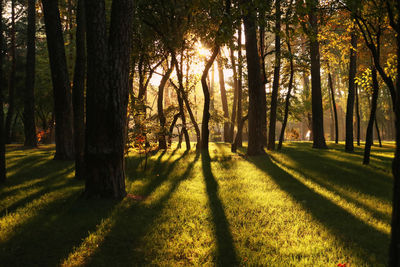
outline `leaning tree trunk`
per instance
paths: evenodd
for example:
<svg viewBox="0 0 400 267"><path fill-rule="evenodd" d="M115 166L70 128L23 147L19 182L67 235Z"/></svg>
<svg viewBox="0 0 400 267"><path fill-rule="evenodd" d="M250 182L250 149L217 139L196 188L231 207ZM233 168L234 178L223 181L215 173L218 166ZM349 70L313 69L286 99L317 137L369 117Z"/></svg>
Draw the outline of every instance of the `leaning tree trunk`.
<svg viewBox="0 0 400 267"><path fill-rule="evenodd" d="M332 105L334 113L335 131L335 143L338 144L339 133L338 130L338 119L336 103L335 98L335 92L333 86L332 76L330 70L329 63L328 66L328 81L331 95L332 99Z"/></svg>
<svg viewBox="0 0 400 267"><path fill-rule="evenodd" d="M230 57L233 73L233 83L234 95L233 100L231 117L229 135L229 139L233 141L235 125L237 109L238 99L238 81L236 65L234 54L234 50L233 43L232 41L230 44Z"/></svg>
<svg viewBox="0 0 400 267"><path fill-rule="evenodd" d="M76 58L75 65L73 86L72 90L73 100L74 126L75 155L75 178L80 179L84 179L84 145L85 133L84 110L84 93L85 85L86 63L85 40L85 31L84 0L78 0L77 11L76 45Z"/></svg>
<svg viewBox="0 0 400 267"><path fill-rule="evenodd" d="M54 159L61 160L70 160L74 159L73 118L72 101L71 90L66 60L63 36L59 10L58 7L58 0L42 0L46 32L46 36L50 62L51 73L53 86L55 122L56 132L56 153Z"/></svg>
<svg viewBox="0 0 400 267"><path fill-rule="evenodd" d="M5 146L4 115L4 111L3 107L4 103L3 92L4 91L3 84L4 86L3 79L3 68L4 54L3 50L4 44L3 27L3 23L0 23L0 183L5 182L6 180L6 167L5 150L6 150ZM2 21L3 7L3 1L0 1L0 21Z"/></svg>
<svg viewBox="0 0 400 267"><path fill-rule="evenodd" d="M201 131L202 129L201 136L201 144L200 148L204 151L208 151L209 137L209 128L210 112L209 114L210 106L210 94L209 89L207 83L207 76L210 69L219 51L219 46L215 45L213 49L211 57L206 61L205 67L202 74L201 81L204 97L204 102L202 122Z"/></svg>
<svg viewBox="0 0 400 267"><path fill-rule="evenodd" d="M370 116L367 129L366 137L366 141L364 153L363 164L368 165L370 161L370 153L373 140L373 126L376 114L378 96L379 94L379 85L377 79L377 72L375 67L373 67L372 70L372 74L373 90L371 108Z"/></svg>
<svg viewBox="0 0 400 267"><path fill-rule="evenodd" d="M346 126L345 133L346 131L345 151L350 152L354 151L353 127L354 108L355 86L355 78L357 70L357 35L355 31L352 31L351 36L350 60L349 75L349 87L346 111Z"/></svg>
<svg viewBox="0 0 400 267"><path fill-rule="evenodd" d="M275 134L276 124L277 104L279 89L280 72L281 60L281 43L280 45L281 40L280 36L281 26L281 17L280 4L280 0L276 0L275 3L276 14L275 40L275 57L274 76L271 99L270 120L269 128L268 145L268 150L275 150Z"/></svg>
<svg viewBox="0 0 400 267"><path fill-rule="evenodd" d="M262 91L260 62L257 48L256 25L255 23L256 19L256 12L254 6L249 6L245 12L244 18L246 54L248 70L249 105L248 121L249 131L248 149L247 152L248 155L256 155L265 154L264 147L264 138L263 131L265 123L265 114L262 114L264 110L263 92Z"/></svg>
<svg viewBox="0 0 400 267"><path fill-rule="evenodd" d="M35 4L36 0L28 0L28 18L27 41L27 48L26 71L26 83L24 95L24 105L23 120L24 126L25 140L24 145L30 147L37 147L37 142L35 120L34 94L35 74L35 44L36 22L36 9Z"/></svg>
<svg viewBox="0 0 400 267"><path fill-rule="evenodd" d="M167 70L163 76L160 82L158 89L158 95L157 104L158 116L160 124L160 132L158 138L159 145L159 149L167 149L167 145L165 136L166 134L165 126L166 120L164 113L163 107L163 103L164 89L167 82L173 70L174 65L173 65L171 61L171 65Z"/></svg>
<svg viewBox="0 0 400 267"><path fill-rule="evenodd" d="M359 102L359 98L358 87L356 83L355 87L355 91L356 109L356 116L357 134L357 146L360 146L360 117Z"/></svg>
<svg viewBox="0 0 400 267"><path fill-rule="evenodd" d="M379 147L382 147L382 143L381 136L379 128L377 119L376 118L375 116L375 126L378 139L379 143Z"/></svg>
<svg viewBox="0 0 400 267"><path fill-rule="evenodd" d="M125 131L127 115L127 109L129 90L129 75L130 57L132 33L133 5L131 0L112 1L111 23L109 34L109 39L107 39L105 0L86 0L85 4L87 27L87 106L85 152L85 168L86 180L85 193L87 197L99 196L103 197L122 198L126 195L125 184L125 168L124 161Z"/></svg>
<svg viewBox="0 0 400 267"><path fill-rule="evenodd" d="M321 89L320 66L320 56L318 36L318 19L316 13L317 6L318 0L310 0L312 1L307 1L309 10L309 14L310 30L311 32L309 36L310 40L311 73L312 109L312 122L313 144L313 148L327 148L324 135L323 117L322 96Z"/></svg>
<svg viewBox="0 0 400 267"><path fill-rule="evenodd" d="M224 123L224 142L232 142L232 140L229 136L229 132L230 128L229 127L229 121L228 123L229 117L228 104L227 99L225 85L223 69L223 60L221 54L219 53L217 57L218 71L219 78L219 82L221 94L221 99L224 115L225 120Z"/></svg>
<svg viewBox="0 0 400 267"><path fill-rule="evenodd" d="M12 140L12 122L14 117L15 109L15 94L16 72L16 40L15 17L15 0L11 0L11 27L10 31L11 41L10 53L11 61L11 68L9 78L9 82L8 87L9 91L8 102L8 110L5 123L6 143L10 144Z"/></svg>

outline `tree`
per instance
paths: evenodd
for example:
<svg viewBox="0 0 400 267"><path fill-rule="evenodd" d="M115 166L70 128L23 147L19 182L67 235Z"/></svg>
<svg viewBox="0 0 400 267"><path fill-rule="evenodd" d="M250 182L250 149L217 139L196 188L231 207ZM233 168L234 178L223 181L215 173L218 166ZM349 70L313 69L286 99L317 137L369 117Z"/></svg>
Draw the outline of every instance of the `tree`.
<svg viewBox="0 0 400 267"><path fill-rule="evenodd" d="M54 159L59 160L73 160L75 155L74 152L73 119L72 101L71 90L66 60L63 36L62 32L60 16L58 5L58 0L42 0L48 49L53 87L55 124L56 132L56 153Z"/></svg>
<svg viewBox="0 0 400 267"><path fill-rule="evenodd" d="M111 21L108 40L107 35L105 0L86 0L85 5L87 28L87 105L85 151L85 171L86 177L85 196L90 197L96 196L116 198L122 198L126 195L125 184L125 172L124 155L128 97L130 88L129 80L130 55L132 43L132 24L134 9L133 2L129 0L112 1Z"/></svg>
<svg viewBox="0 0 400 267"><path fill-rule="evenodd" d="M316 14L317 10L318 0L307 0L307 6L310 26L309 31L310 50L311 64L311 75L312 117L313 148L327 148L325 141L324 132L323 118L322 97L321 89L320 66L320 56L318 36L318 19Z"/></svg>
<svg viewBox="0 0 400 267"><path fill-rule="evenodd" d="M15 108L15 99L16 67L16 38L15 15L15 8L16 0L11 0L11 26L10 33L11 39L10 50L11 64L11 68L9 76L9 82L8 87L9 91L8 100L8 110L5 123L6 142L7 144L11 143L12 133L12 122L14 118Z"/></svg>
<svg viewBox="0 0 400 267"><path fill-rule="evenodd" d="M268 147L267 145L268 150L275 150L275 136L276 122L277 104L279 89L280 72L281 58L281 37L280 39L281 31L281 13L280 0L275 0L275 17L276 15L275 22L275 57L274 76L271 99L270 120L269 128Z"/></svg>
<svg viewBox="0 0 400 267"><path fill-rule="evenodd" d="M265 115L262 114L264 109L263 107L264 103L263 98L263 88L261 82L261 72L260 63L257 46L256 25L256 12L253 1L247 2L242 1L241 6L243 14L244 27L245 31L245 41L248 76L249 100L249 112L248 117L249 135L247 155L255 155L266 154L263 148L264 144L263 126L264 126L263 117L265 120Z"/></svg>
<svg viewBox="0 0 400 267"><path fill-rule="evenodd" d="M3 47L4 47L3 24L2 22L3 20L2 16L3 12L3 2L4 1L0 0L0 181L1 183L6 181L6 168L5 149L6 151L5 144L5 140L4 117L4 105L3 90L4 92L3 83L3 68L4 52Z"/></svg>
<svg viewBox="0 0 400 267"><path fill-rule="evenodd" d="M232 140L229 135L229 129L230 131L229 125L229 121L228 123L229 117L228 104L227 99L225 85L223 69L223 59L220 51L217 57L218 71L219 78L219 82L221 94L221 100L225 119L224 126L224 142L232 142Z"/></svg>
<svg viewBox="0 0 400 267"><path fill-rule="evenodd" d="M345 151L350 152L354 151L353 128L354 107L355 87L355 78L357 70L357 35L354 29L351 33L350 61L349 74L349 80L348 95L346 111L346 132Z"/></svg>
<svg viewBox="0 0 400 267"><path fill-rule="evenodd" d="M333 111L334 115L335 129L335 143L338 144L339 134L338 118L337 111L337 107L335 97L335 91L334 89L332 75L330 69L329 63L327 63L328 67L328 81L330 92L332 103Z"/></svg>
<svg viewBox="0 0 400 267"><path fill-rule="evenodd" d="M76 46L76 54L73 85L72 91L73 101L74 127L75 157L75 178L80 179L84 179L84 143L85 133L84 110L84 91L85 87L86 65L85 38L85 19L84 0L78 0L77 10Z"/></svg>

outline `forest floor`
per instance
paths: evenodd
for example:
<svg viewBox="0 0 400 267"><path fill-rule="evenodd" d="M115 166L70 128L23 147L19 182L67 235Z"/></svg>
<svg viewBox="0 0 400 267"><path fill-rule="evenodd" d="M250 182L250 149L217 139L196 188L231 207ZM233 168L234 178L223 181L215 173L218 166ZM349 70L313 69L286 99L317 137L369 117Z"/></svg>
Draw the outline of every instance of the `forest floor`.
<svg viewBox="0 0 400 267"><path fill-rule="evenodd" d="M7 146L8 181L0 187L0 266L78 266L83 265L98 266L157 265L163 266L188 265L206 265L323 266L336 266L340 263L352 266L378 266L387 264L390 227L392 186L391 165L395 143L385 142L383 149L373 145L370 166L362 166L362 148L356 148L355 153L345 153L343 143L336 145L329 143L329 150L314 150L309 142L284 143L282 151L269 153L265 156L247 157L243 149L237 154L231 153L229 144L210 143L210 157L174 149L154 154L148 159L147 170L143 170L145 156L132 153L127 160L127 185L128 197L121 201L80 198L85 182L73 180L74 162L53 161L54 146L43 146L35 150L29 150L17 145Z"/></svg>

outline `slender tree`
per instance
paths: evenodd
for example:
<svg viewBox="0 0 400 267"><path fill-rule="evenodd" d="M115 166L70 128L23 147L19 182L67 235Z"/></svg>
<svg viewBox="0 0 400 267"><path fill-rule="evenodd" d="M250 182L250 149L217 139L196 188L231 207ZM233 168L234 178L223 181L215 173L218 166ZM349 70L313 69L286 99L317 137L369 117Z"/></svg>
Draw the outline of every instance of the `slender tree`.
<svg viewBox="0 0 400 267"><path fill-rule="evenodd" d="M333 82L332 75L331 75L329 63L328 64L328 83L329 85L332 102L333 112L334 116L335 130L335 143L338 144L339 134L339 127L337 110L334 86L333 87Z"/></svg>
<svg viewBox="0 0 400 267"><path fill-rule="evenodd" d="M224 115L225 120L224 123L224 142L232 142L232 140L229 136L229 129L230 131L228 119L229 121L229 116L228 103L226 93L224 77L223 68L223 59L220 52L217 57L219 81L221 95L221 99Z"/></svg>
<svg viewBox="0 0 400 267"><path fill-rule="evenodd" d="M243 72L242 41L242 29L241 24L240 22L238 33L238 80L237 91L238 89L237 96L238 105L237 108L237 119L238 131L235 140L237 147L242 147L242 133L243 127L240 128L239 125L242 121L243 105Z"/></svg>
<svg viewBox="0 0 400 267"><path fill-rule="evenodd" d="M310 26L309 31L310 46L311 68L311 75L312 117L313 148L327 148L325 141L324 132L323 118L322 97L321 89L320 66L320 56L318 36L318 25L317 10L318 0L307 0L307 6Z"/></svg>
<svg viewBox="0 0 400 267"><path fill-rule="evenodd" d="M47 41L50 62L50 66L53 86L54 103L55 125L56 153L54 158L58 160L70 160L75 158L74 148L73 123L72 96L71 89L67 67L64 43L59 10L58 5L58 0L42 0Z"/></svg>
<svg viewBox="0 0 400 267"><path fill-rule="evenodd" d="M4 111L3 107L4 105L3 90L4 92L3 83L3 72L4 50L4 45L3 26L3 22L2 24L3 18L2 16L3 12L3 0L0 0L0 183L2 183L6 181L6 167L5 150L6 152L5 144L5 140L4 117Z"/></svg>
<svg viewBox="0 0 400 267"><path fill-rule="evenodd" d="M85 39L86 36L85 31L85 19L84 0L78 0L77 7L77 25L75 42L76 40L76 54L74 76L73 86L72 90L73 102L74 124L75 157L75 178L80 179L84 179L84 145L85 133L84 110L84 94L85 86L86 64Z"/></svg>
<svg viewBox="0 0 400 267"><path fill-rule="evenodd" d="M357 134L357 146L360 146L360 117L359 100L358 86L359 85L355 84L355 91L356 109L356 116Z"/></svg>
<svg viewBox="0 0 400 267"><path fill-rule="evenodd" d="M231 41L230 46L230 58L232 67L233 75L233 86L234 94L232 106L231 120L229 134L229 138L233 143L235 125L237 112L238 98L238 80L237 73L236 62L234 54L234 48L233 41Z"/></svg>
<svg viewBox="0 0 400 267"><path fill-rule="evenodd" d="M349 75L349 80L348 95L346 111L346 126L345 133L346 131L345 151L350 152L354 151L353 127L354 108L355 86L355 78L357 70L357 35L354 29L351 34L350 60Z"/></svg>
<svg viewBox="0 0 400 267"><path fill-rule="evenodd" d="M263 132L265 120L265 114L262 114L264 109L263 93L261 81L261 72L260 63L257 46L256 25L256 11L252 1L244 3L242 2L244 27L245 29L245 40L248 76L249 100L249 112L248 117L249 135L247 155L256 155L265 154L264 147L264 137Z"/></svg>
<svg viewBox="0 0 400 267"><path fill-rule="evenodd" d="M28 19L27 42L27 49L26 72L26 83L24 95L24 106L23 119L25 136L25 140L24 145L30 147L37 147L37 142L35 120L34 92L35 76L35 45L36 23L36 8L35 6L36 0L28 0Z"/></svg>
<svg viewBox="0 0 400 267"><path fill-rule="evenodd" d="M11 25L10 34L11 40L10 45L10 49L11 67L9 76L8 87L9 92L8 99L8 110L5 123L6 142L7 144L11 143L12 135L12 123L14 118L15 108L15 94L16 72L16 39L15 16L15 8L16 0L11 0Z"/></svg>
<svg viewBox="0 0 400 267"><path fill-rule="evenodd" d="M268 150L275 150L275 138L277 105L279 90L280 75L281 59L281 37L280 39L281 31L281 13L280 0L276 0L275 3L275 56L274 77L272 89L271 101L270 116L269 126L268 147L267 145Z"/></svg>
<svg viewBox="0 0 400 267"><path fill-rule="evenodd" d="M109 38L107 38L106 15L105 0L85 0L85 6L87 33L87 85L86 112L85 167L86 180L85 193L87 197L97 196L117 198L122 198L126 195L125 184L125 166L124 161L125 131L127 116L127 109L129 90L129 77L130 55L132 43L132 22L134 11L133 1L128 0L112 1L111 22L109 32Z"/></svg>

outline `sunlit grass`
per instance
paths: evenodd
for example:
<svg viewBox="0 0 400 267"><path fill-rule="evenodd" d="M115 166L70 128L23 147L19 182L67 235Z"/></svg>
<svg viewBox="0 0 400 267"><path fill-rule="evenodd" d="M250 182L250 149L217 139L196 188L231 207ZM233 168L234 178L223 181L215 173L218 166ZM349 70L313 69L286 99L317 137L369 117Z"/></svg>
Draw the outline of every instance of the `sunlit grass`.
<svg viewBox="0 0 400 267"><path fill-rule="evenodd" d="M343 144L329 144L330 150L313 150L308 142L286 143L282 151L270 153L266 156L248 158L242 149L238 154L231 153L228 144L217 143L210 146L210 156L172 149L164 153L159 152L149 158L147 170L143 170L143 157L132 153L127 160L127 190L129 194L144 197L139 201L129 198L119 202L98 199L86 200L79 198L84 184L73 179L73 162L53 162L51 146L41 150L22 150L17 147L10 147L7 156L10 173L9 181L0 191L0 206L2 210L0 221L0 263L7 265L55 265L72 266L155 265L164 266L187 265L211 265L322 266L335 266L339 263L349 263L353 266L377 266L386 264L390 226L392 178L390 172L391 159L393 155L393 143L386 143L383 148L373 147L370 167L362 166L362 150L357 147L355 153L345 153Z"/></svg>

